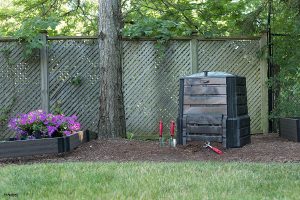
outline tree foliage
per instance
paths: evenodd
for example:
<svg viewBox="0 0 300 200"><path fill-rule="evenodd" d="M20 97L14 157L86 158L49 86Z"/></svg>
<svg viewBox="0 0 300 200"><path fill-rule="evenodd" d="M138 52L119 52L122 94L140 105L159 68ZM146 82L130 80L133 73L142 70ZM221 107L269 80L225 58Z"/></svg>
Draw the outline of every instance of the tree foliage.
<svg viewBox="0 0 300 200"><path fill-rule="evenodd" d="M273 89L278 95L275 104L275 109L273 110L272 117L295 117L300 115L300 76L300 51L297 49L300 49L300 1L296 0L282 0L280 1L274 1L272 13L272 32L280 35L278 36L273 36L273 64L279 67L278 68L272 83Z"/></svg>
<svg viewBox="0 0 300 200"><path fill-rule="evenodd" d="M122 31L122 35L134 38L143 37L155 37L161 41L165 41L176 36L183 36L196 35L207 37L237 35L257 35L267 30L268 15L269 3L272 2L271 29L273 33L287 34L289 36L274 36L272 42L274 54L272 58L273 64L280 67L280 71L278 70L275 78L271 79L270 82L273 88L279 95L276 101L276 108L273 114L274 117L291 115L291 116L300 115L299 106L297 101L300 97L300 65L298 60L300 57L300 51L297 50L300 45L300 0L122 0L122 6L124 27ZM39 41L38 35L40 31L47 30L49 35L97 35L98 31L98 0L4 0L0 9L0 36L14 36L27 42L28 46L28 53L30 53L31 49L38 48L42 45Z"/></svg>
<svg viewBox="0 0 300 200"><path fill-rule="evenodd" d="M142 36L154 36L161 35L161 32L165 32L167 36L171 34L169 32L177 36L196 34L207 37L235 34L239 32L239 28L236 24L236 20L241 18L246 8L246 4L244 0L233 2L230 0L195 1L185 0L179 0L175 1L171 0L132 0L130 4L124 7L125 13L125 29L124 34L131 37ZM161 29L157 35L156 33L157 27ZM173 22L174 26L166 26L172 24L169 22ZM155 23L155 27L151 25ZM172 30L176 27L176 31Z"/></svg>
<svg viewBox="0 0 300 200"><path fill-rule="evenodd" d="M39 35L41 31L47 31L49 36L58 35L91 35L96 34L97 26L96 22L97 10L91 0L15 0L11 2L7 0L7 3L0 10L0 26L4 28L0 28L0 36L13 36L21 40L26 42L26 54L30 54L34 48L39 48L42 44L39 40Z"/></svg>
<svg viewBox="0 0 300 200"><path fill-rule="evenodd" d="M123 33L124 35L132 37L148 36L155 37L160 37L162 33L167 36L169 35L174 36L191 35L192 33L208 37L224 35L240 34L245 16L249 22L249 16L252 10L256 13L254 6L259 5L258 1L251 0L254 4L246 0L235 1L229 0L216 0L204 1L200 0L196 1L186 0L123 0L122 4L124 28ZM93 0L15 0L10 3L8 3L0 9L0 22L3 27L0 31L0 36L15 35L16 28L21 30L23 24L35 20L44 22L44 26L36 26L37 29L47 29L50 35L97 35L97 1ZM55 23L55 26L45 26L51 22Z"/></svg>

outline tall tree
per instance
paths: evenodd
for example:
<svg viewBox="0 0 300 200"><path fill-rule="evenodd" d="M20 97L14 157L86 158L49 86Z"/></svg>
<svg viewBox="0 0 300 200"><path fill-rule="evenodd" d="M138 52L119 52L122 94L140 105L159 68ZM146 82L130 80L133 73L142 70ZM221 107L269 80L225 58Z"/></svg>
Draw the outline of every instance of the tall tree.
<svg viewBox="0 0 300 200"><path fill-rule="evenodd" d="M123 99L122 82L122 73L121 58L122 54L121 33L122 22L121 7L121 0L99 0L99 33L100 69L100 106L99 129L100 136L113 137L119 137L117 136L126 137L125 115Z"/></svg>

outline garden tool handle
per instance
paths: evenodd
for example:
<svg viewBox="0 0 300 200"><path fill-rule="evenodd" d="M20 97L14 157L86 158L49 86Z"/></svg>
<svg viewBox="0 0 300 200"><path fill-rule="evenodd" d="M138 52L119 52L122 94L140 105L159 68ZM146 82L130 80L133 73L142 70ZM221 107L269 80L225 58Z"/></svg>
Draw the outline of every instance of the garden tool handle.
<svg viewBox="0 0 300 200"><path fill-rule="evenodd" d="M175 127L175 122L172 120L170 123L170 134L172 138L174 137Z"/></svg>
<svg viewBox="0 0 300 200"><path fill-rule="evenodd" d="M159 137L162 137L163 131L163 123L161 119L159 122Z"/></svg>
<svg viewBox="0 0 300 200"><path fill-rule="evenodd" d="M215 152L218 154L223 154L223 152L217 148L210 146L208 147L210 148Z"/></svg>

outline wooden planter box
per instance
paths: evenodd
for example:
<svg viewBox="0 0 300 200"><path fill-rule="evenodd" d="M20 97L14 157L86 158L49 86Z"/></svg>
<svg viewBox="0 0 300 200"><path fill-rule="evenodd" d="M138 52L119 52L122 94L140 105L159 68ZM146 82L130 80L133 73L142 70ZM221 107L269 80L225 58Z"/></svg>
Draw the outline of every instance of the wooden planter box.
<svg viewBox="0 0 300 200"><path fill-rule="evenodd" d="M296 118L296 117L294 118L281 118L280 121L280 136L283 138L289 139L289 140L297 142L300 142L300 117Z"/></svg>
<svg viewBox="0 0 300 200"><path fill-rule="evenodd" d="M45 154L58 153L68 152L79 146L81 144L97 138L97 134L89 131L80 131L76 133L69 136L64 137L52 138L47 138L31 140L27 140L5 141L0 141L0 158L7 158L16 157L29 156Z"/></svg>

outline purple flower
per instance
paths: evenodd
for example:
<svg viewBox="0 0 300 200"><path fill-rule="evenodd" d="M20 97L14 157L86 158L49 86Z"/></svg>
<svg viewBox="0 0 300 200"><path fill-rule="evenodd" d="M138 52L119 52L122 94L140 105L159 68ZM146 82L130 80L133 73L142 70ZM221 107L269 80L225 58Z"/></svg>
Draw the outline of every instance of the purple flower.
<svg viewBox="0 0 300 200"><path fill-rule="evenodd" d="M75 131L80 130L80 124L77 120L77 116L73 115L69 117L62 115L58 115L48 114L41 110L38 110L27 113L29 114L18 114L16 117L9 120L8 127L16 132L16 138L22 138L33 139L32 132L38 132L42 133L42 137L52 137L55 132L60 133L54 136L59 136L63 135L67 136L72 134L74 130Z"/></svg>
<svg viewBox="0 0 300 200"><path fill-rule="evenodd" d="M63 131L64 135L67 136L71 135L71 131Z"/></svg>
<svg viewBox="0 0 300 200"><path fill-rule="evenodd" d="M21 139L21 135L18 131L15 136L16 141L17 140L20 140Z"/></svg>
<svg viewBox="0 0 300 200"><path fill-rule="evenodd" d="M67 119L66 118L64 115L57 115L57 119L58 123L62 124L62 123L66 122Z"/></svg>
<svg viewBox="0 0 300 200"><path fill-rule="evenodd" d="M20 125L26 125L27 121L27 115L23 115L23 117L22 115L19 121Z"/></svg>
<svg viewBox="0 0 300 200"><path fill-rule="evenodd" d="M42 121L44 121L48 118L47 117L46 113L42 113L39 115L39 119Z"/></svg>
<svg viewBox="0 0 300 200"><path fill-rule="evenodd" d="M32 139L30 140L37 139L32 135L31 135L27 137L29 138L27 139Z"/></svg>
<svg viewBox="0 0 300 200"><path fill-rule="evenodd" d="M53 133L57 130L57 128L53 126L47 126L48 135L51 137Z"/></svg>
<svg viewBox="0 0 300 200"><path fill-rule="evenodd" d="M57 116L53 116L50 121L51 123L56 124L58 120L58 117Z"/></svg>
<svg viewBox="0 0 300 200"><path fill-rule="evenodd" d="M75 121L77 121L77 119L78 119L76 115L71 115L73 116L69 117Z"/></svg>
<svg viewBox="0 0 300 200"><path fill-rule="evenodd" d="M73 131L81 130L80 129L80 124L77 122L74 123L68 126L69 129Z"/></svg>
<svg viewBox="0 0 300 200"><path fill-rule="evenodd" d="M24 136L25 136L29 133L27 131L21 130L16 131L18 132L21 137Z"/></svg>
<svg viewBox="0 0 300 200"><path fill-rule="evenodd" d="M17 118L14 118L10 119L8 126L10 128L15 130L18 129L17 124Z"/></svg>
<svg viewBox="0 0 300 200"><path fill-rule="evenodd" d="M28 123L31 124L35 122L36 122L37 118L34 114L33 116L29 116L29 118Z"/></svg>

